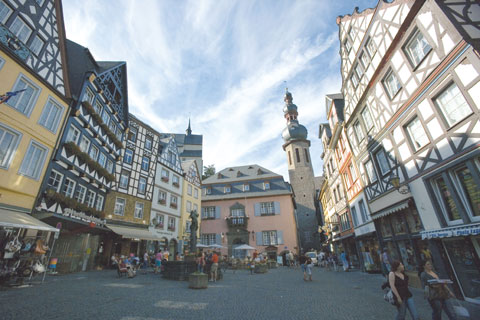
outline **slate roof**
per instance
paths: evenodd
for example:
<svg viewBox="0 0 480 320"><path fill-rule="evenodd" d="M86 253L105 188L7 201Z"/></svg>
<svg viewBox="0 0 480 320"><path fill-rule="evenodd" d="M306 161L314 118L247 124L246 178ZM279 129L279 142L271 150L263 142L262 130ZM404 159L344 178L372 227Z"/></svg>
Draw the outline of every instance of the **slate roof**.
<svg viewBox="0 0 480 320"><path fill-rule="evenodd" d="M205 186L205 184L224 183L228 183L244 181L253 180L261 180L275 178L280 178L283 180L282 176L260 166L255 164L251 165L232 167L230 167L222 170L202 181ZM240 172L241 175L237 174Z"/></svg>

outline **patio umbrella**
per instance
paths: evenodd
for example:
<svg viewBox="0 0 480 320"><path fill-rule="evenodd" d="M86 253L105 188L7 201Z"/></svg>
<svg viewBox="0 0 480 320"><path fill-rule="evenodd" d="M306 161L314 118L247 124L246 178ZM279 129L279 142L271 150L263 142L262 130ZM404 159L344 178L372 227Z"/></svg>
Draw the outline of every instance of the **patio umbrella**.
<svg viewBox="0 0 480 320"><path fill-rule="evenodd" d="M209 246L202 244L197 244L196 247L199 248L208 248Z"/></svg>
<svg viewBox="0 0 480 320"><path fill-rule="evenodd" d="M257 248L247 245L248 244L244 244L239 246L233 249L237 250L254 250Z"/></svg>
<svg viewBox="0 0 480 320"><path fill-rule="evenodd" d="M212 244L214 245L210 245L209 248L225 248L225 247L218 244Z"/></svg>

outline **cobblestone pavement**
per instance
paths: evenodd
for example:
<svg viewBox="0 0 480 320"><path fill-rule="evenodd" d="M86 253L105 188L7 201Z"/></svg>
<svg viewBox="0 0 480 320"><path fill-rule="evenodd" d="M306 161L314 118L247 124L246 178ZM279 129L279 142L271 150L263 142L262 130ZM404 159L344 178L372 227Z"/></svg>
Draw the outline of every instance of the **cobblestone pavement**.
<svg viewBox="0 0 480 320"><path fill-rule="evenodd" d="M83 319L149 320L184 319L311 319L394 319L396 309L383 300L383 294L380 287L384 279L379 275L372 275L359 272L334 272L314 267L313 282L305 282L299 269L295 270L282 267L277 269L271 269L268 273L251 275L246 270L239 270L234 274L229 269L223 279L215 283L210 282L207 290L196 290L188 289L188 282L167 280L151 273L137 275L134 279L118 278L114 270L95 271L58 276L47 276L45 283L23 288L0 289L0 319ZM431 311L420 290L412 289L421 319L431 319Z"/></svg>

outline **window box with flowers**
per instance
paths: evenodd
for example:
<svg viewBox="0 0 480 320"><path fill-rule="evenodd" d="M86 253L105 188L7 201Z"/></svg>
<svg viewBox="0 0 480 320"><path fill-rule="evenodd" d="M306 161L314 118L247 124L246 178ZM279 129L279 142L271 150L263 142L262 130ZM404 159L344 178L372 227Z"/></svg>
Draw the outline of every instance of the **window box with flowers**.
<svg viewBox="0 0 480 320"><path fill-rule="evenodd" d="M164 199L159 199L158 203L159 201L159 204L165 205L166 204L166 200Z"/></svg>
<svg viewBox="0 0 480 320"><path fill-rule="evenodd" d="M171 231L175 231L175 226L168 226L167 230Z"/></svg>
<svg viewBox="0 0 480 320"><path fill-rule="evenodd" d="M169 182L169 178L164 176L160 178L162 179L161 180L164 182Z"/></svg>
<svg viewBox="0 0 480 320"><path fill-rule="evenodd" d="M177 206L177 203L170 203L170 207L173 208L175 208L176 210Z"/></svg>
<svg viewBox="0 0 480 320"><path fill-rule="evenodd" d="M173 182L172 184L173 186L178 188L179 187L179 183L177 182Z"/></svg>

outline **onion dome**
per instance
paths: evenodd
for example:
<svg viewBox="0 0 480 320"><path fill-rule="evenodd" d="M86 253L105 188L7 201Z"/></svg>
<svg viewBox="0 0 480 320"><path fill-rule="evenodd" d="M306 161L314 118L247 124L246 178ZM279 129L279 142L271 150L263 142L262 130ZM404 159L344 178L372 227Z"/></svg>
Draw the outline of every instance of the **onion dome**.
<svg viewBox="0 0 480 320"><path fill-rule="evenodd" d="M284 97L285 105L283 109L284 115L287 120L287 126L282 132L282 137L286 144L287 143L293 140L307 140L308 132L306 128L298 122L297 118L298 114L296 105L292 103L293 99L292 95L287 89Z"/></svg>

